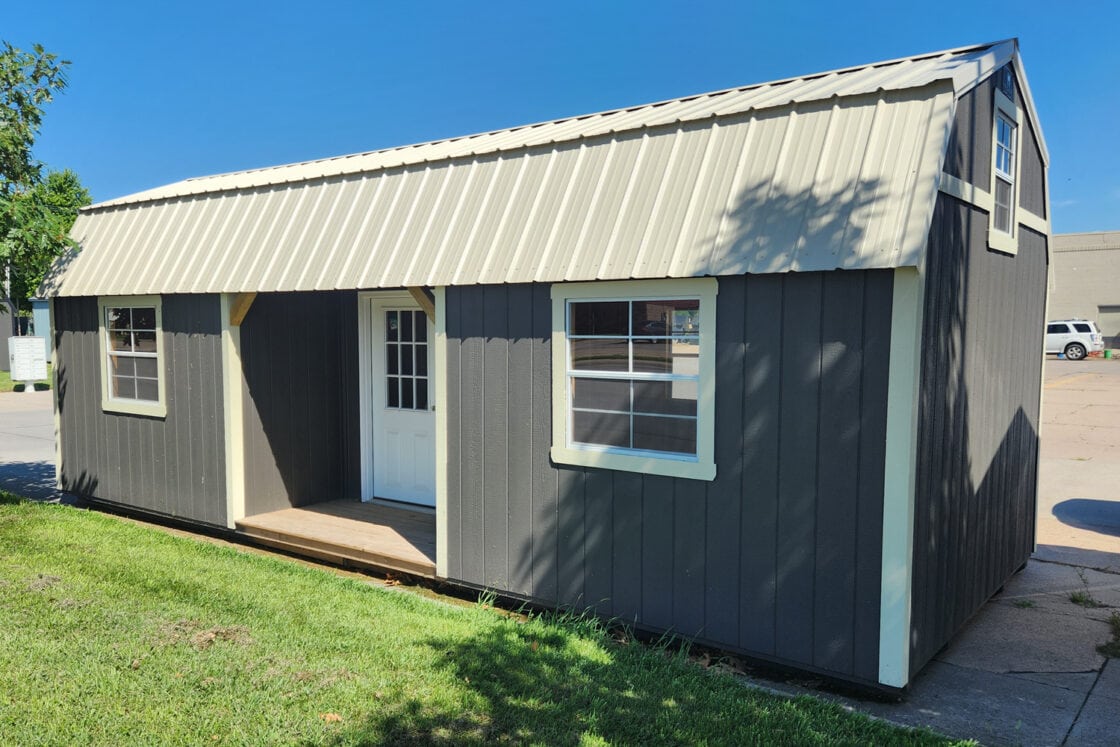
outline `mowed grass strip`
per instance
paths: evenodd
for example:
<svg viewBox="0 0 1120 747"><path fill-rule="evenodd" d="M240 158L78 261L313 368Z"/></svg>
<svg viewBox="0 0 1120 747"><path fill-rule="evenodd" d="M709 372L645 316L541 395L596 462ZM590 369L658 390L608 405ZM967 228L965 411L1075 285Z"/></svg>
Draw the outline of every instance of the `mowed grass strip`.
<svg viewBox="0 0 1120 747"><path fill-rule="evenodd" d="M265 744L478 743L499 741L551 744L948 744L937 735L892 727L811 698L786 699L743 687L729 675L699 668L647 645L618 643L588 618L541 616L525 621L480 605L450 605L282 560L177 536L91 512L0 497L0 741L12 744Z"/></svg>

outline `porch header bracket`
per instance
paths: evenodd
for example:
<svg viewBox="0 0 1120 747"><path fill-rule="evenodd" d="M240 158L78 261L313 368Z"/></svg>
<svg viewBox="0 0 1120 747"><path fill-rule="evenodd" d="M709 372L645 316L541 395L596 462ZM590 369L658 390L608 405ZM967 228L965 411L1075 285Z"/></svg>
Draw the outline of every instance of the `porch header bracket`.
<svg viewBox="0 0 1120 747"><path fill-rule="evenodd" d="M230 315L229 322L231 326L239 327L242 323L257 295L256 292L237 293L230 307Z"/></svg>
<svg viewBox="0 0 1120 747"><path fill-rule="evenodd" d="M428 288L417 286L409 286L407 290L416 302L424 311L429 321L435 322L435 309L434 296Z"/></svg>

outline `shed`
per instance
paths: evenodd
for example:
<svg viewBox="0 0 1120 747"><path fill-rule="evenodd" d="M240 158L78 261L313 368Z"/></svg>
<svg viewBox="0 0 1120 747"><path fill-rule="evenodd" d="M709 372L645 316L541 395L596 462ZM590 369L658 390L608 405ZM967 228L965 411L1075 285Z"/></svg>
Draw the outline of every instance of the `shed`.
<svg viewBox="0 0 1120 747"><path fill-rule="evenodd" d="M1049 226L1046 151L1015 39L459 138L317 161L187 180L85 208L72 231L80 250L61 260L43 285L54 306L60 486L102 504L234 531L309 554L395 568L542 604L587 609L649 631L669 631L757 659L875 687L901 689L1028 557L1033 547Z"/></svg>

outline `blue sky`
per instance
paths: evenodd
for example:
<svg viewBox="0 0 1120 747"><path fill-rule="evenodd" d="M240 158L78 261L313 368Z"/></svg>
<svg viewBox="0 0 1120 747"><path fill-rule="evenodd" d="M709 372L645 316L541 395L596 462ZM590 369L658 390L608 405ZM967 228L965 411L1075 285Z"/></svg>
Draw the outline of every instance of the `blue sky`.
<svg viewBox="0 0 1120 747"><path fill-rule="evenodd" d="M1055 232L1120 229L1120 58L1114 35L1120 24L1120 2L1024 2L1000 4L947 1L918 3L670 2L464 3L194 0L183 3L54 0L5 7L0 38L27 49L34 41L72 61L69 90L50 106L35 155L53 168L73 168L99 201L194 176L357 152L488 130L1017 36L1051 156L1050 182Z"/></svg>

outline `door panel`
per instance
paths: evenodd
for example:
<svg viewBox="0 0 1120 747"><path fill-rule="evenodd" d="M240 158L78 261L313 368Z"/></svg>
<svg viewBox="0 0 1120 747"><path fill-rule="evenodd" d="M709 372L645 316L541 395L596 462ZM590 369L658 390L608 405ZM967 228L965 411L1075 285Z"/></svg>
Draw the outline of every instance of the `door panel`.
<svg viewBox="0 0 1120 747"><path fill-rule="evenodd" d="M399 299L383 300L373 298L370 302L372 341L371 395L373 436L373 493L375 497L435 506L434 404L432 397L433 387L427 373L432 369L431 324L422 310Z"/></svg>

